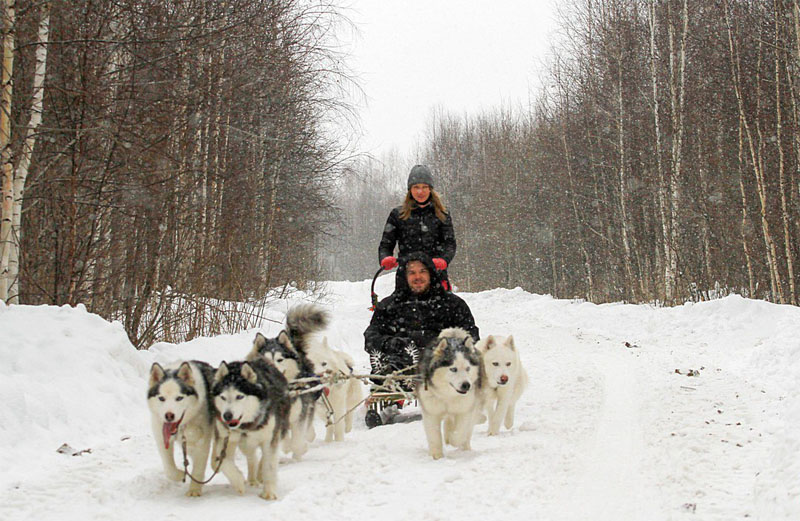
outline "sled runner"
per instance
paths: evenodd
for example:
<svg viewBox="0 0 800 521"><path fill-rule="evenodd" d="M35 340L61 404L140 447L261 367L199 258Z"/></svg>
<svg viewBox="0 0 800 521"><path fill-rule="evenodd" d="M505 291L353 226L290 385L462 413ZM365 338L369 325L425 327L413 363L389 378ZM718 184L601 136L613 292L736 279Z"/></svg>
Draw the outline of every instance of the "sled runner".
<svg viewBox="0 0 800 521"><path fill-rule="evenodd" d="M367 412L365 416L365 422L367 427L371 429L378 426L400 423L406 423L423 419L421 413L413 408L416 406L416 398L412 393L398 392L392 392L376 390L371 391L366 403L367 407Z"/></svg>

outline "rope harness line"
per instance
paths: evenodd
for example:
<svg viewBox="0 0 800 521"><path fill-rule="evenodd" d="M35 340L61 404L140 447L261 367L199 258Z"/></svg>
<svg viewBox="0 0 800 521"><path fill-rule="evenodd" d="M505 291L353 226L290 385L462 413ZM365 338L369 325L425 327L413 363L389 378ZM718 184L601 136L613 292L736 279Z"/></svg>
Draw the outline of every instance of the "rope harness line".
<svg viewBox="0 0 800 521"><path fill-rule="evenodd" d="M375 398L379 399L387 395L402 395L404 399L411 400L415 399L413 392L408 391L398 386L402 382L420 382L419 374L404 374L416 368L413 365L386 375L370 374L345 374L340 372L336 374L331 373L322 376L306 377L293 380L289 383L289 397L296 397L305 394L323 391L321 395L322 401L326 408L326 427L336 424L360 406L366 402L370 402ZM326 387L350 380L357 379L366 383L374 382L368 395L338 418L334 417L335 413L331 404L324 392ZM382 380L383 384L374 384L375 380Z"/></svg>
<svg viewBox="0 0 800 521"><path fill-rule="evenodd" d="M343 419L363 404L370 401L376 396L380 398L383 394L403 395L404 399L414 399L414 394L399 387L399 381L419 381L419 375L413 374L404 374L416 366L410 366L387 375L365 374L330 374L318 377L308 377L294 380L289 383L289 397L295 397L314 392L322 391L321 395L322 401L326 408L326 427L334 425ZM324 390L328 386L346 381L351 379L357 379L362 381L384 380L382 385L374 385L368 395L348 410L340 418L334 418L335 412ZM183 459L184 474L182 480L185 484L187 475L194 483L202 485L208 484L219 472L226 455L230 436L225 436L222 449L217 459L217 465L210 477L203 481L197 479L188 471L189 463L187 452L187 444L185 436L181 444ZM307 384L315 384L308 388Z"/></svg>
<svg viewBox="0 0 800 521"><path fill-rule="evenodd" d="M225 458L229 439L228 435L224 440L223 447L217 459L218 461L217 467L209 478L204 481L197 480L194 476L192 476L188 469L189 464L186 447L186 441L184 437L182 444L184 472L184 475L182 479L182 483L185 483L187 475L193 482L202 485L204 485L210 482L219 472L222 463Z"/></svg>

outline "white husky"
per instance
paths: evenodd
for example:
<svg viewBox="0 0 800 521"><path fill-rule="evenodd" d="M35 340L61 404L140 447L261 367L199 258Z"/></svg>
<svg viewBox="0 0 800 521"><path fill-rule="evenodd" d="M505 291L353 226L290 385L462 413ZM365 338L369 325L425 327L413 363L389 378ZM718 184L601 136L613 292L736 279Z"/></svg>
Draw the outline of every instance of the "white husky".
<svg viewBox="0 0 800 521"><path fill-rule="evenodd" d="M187 455L193 461L190 473L192 478L187 494L189 496L201 496L203 486L197 481L203 481L213 432L213 414L208 397L210 392L210 382L213 376L213 368L203 361L182 362L178 367L163 367L155 362L151 367L149 380L148 399L153 433L166 475L170 479L177 481L183 480L184 472L176 467L173 454L175 445L186 446Z"/></svg>
<svg viewBox="0 0 800 521"><path fill-rule="evenodd" d="M475 420L482 404L481 374L482 370L480 355L474 346L472 337L461 328L450 328L442 331L433 346L425 348L420 364L421 382L417 384L416 393L421 406L425 431L431 457L437 459L443 457L442 423L444 422L444 442L465 450L469 450Z"/></svg>
<svg viewBox="0 0 800 521"><path fill-rule="evenodd" d="M483 365L483 387L485 395L486 409L489 420L488 435L495 435L499 433L501 422L505 425L506 429L511 429L514 421L515 405L528 383L528 376L521 364L519 354L515 346L513 336L504 337L491 335L477 343L476 348L482 353Z"/></svg>
<svg viewBox="0 0 800 521"><path fill-rule="evenodd" d="M327 386L316 407L317 415L326 420L326 441L344 441L344 435L352 430L353 416L352 410L362 401L362 384L357 378L349 378L353 372L354 362L350 356L342 351L336 350L329 347L327 337L323 337L322 342L310 343L306 355L313 366L314 373L320 376L333 376L336 382ZM328 418L330 412L333 418Z"/></svg>

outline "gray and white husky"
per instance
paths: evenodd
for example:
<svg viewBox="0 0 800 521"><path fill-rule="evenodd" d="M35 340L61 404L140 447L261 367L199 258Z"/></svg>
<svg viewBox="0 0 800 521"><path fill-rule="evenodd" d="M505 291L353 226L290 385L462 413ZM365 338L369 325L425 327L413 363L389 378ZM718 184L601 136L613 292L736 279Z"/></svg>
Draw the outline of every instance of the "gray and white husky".
<svg viewBox="0 0 800 521"><path fill-rule="evenodd" d="M286 327L274 338L268 338L257 332L251 351L245 359L250 360L262 358L279 368L286 378L290 380L301 377L313 375L313 366L305 354L319 341L315 334L325 329L329 322L329 316L325 308L312 304L301 304L290 309L286 316Z"/></svg>
<svg viewBox="0 0 800 521"><path fill-rule="evenodd" d="M424 427L431 457L438 459L443 456L443 445L442 428L444 423L444 442L464 450L469 450L472 433L478 412L482 406L483 395L481 387L482 367L480 353L475 349L472 337L465 330L458 328L450 328L442 331L433 345L425 348L419 367L422 381L417 384L416 392L422 411Z"/></svg>
<svg viewBox="0 0 800 521"><path fill-rule="evenodd" d="M250 361L222 362L214 377L212 391L213 404L216 412L216 432L214 449L215 461L221 460L220 469L238 493L244 494L246 480L235 464L235 452L238 447L247 456L248 468L248 481L252 486L262 482L263 486L260 496L265 499L276 499L278 457L280 444L288 435L293 413L299 415L299 400L290 396L286 379L275 366L261 359ZM261 452L260 464L256 453L259 448Z"/></svg>
<svg viewBox="0 0 800 521"><path fill-rule="evenodd" d="M203 486L195 481L203 481L213 432L213 412L210 399L210 382L215 371L208 363L197 361L186 361L175 367L163 367L157 363L152 364L150 372L148 396L148 406L150 410L153 434L167 477L178 482L184 477L184 472L176 467L173 454L175 445L186 445L186 452L192 463L190 473L193 478L189 486L187 496L201 496Z"/></svg>

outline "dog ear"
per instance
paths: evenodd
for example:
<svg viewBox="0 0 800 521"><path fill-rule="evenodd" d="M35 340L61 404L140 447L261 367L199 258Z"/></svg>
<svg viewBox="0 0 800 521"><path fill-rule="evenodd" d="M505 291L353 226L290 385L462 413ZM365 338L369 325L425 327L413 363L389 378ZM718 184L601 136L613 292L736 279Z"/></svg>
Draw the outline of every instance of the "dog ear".
<svg viewBox="0 0 800 521"><path fill-rule="evenodd" d="M486 340L485 347L485 351L489 351L491 349L496 346L496 341L493 335L489 335Z"/></svg>
<svg viewBox="0 0 800 521"><path fill-rule="evenodd" d="M506 346L513 351L516 351L514 340L512 335L509 335L506 340L505 343Z"/></svg>
<svg viewBox="0 0 800 521"><path fill-rule="evenodd" d="M149 387L152 387L165 378L166 373L160 364L156 363L153 363L150 370Z"/></svg>
<svg viewBox="0 0 800 521"><path fill-rule="evenodd" d="M329 347L327 336L323 336L321 343L324 349L328 349Z"/></svg>
<svg viewBox="0 0 800 521"><path fill-rule="evenodd" d="M229 370L228 366L225 361L222 361L214 376L214 384L221 382L228 374Z"/></svg>
<svg viewBox="0 0 800 521"><path fill-rule="evenodd" d="M434 350L434 358L440 358L444 356L447 346L448 345L446 339L443 338L436 346Z"/></svg>
<svg viewBox="0 0 800 521"><path fill-rule="evenodd" d="M258 377L255 371L249 363L244 363L241 367L241 376L247 381L253 384L257 382Z"/></svg>
<svg viewBox="0 0 800 521"><path fill-rule="evenodd" d="M183 362L180 367L177 373L177 377L188 385L193 386L195 382L193 372L191 366L188 362Z"/></svg>
<svg viewBox="0 0 800 521"><path fill-rule="evenodd" d="M261 333L257 333L254 339L252 347L249 353L245 357L246 360L254 360L259 358L262 356L261 352L262 348L266 345L267 340L265 336Z"/></svg>
<svg viewBox="0 0 800 521"><path fill-rule="evenodd" d="M258 351L266 345L267 340L265 336L259 332L260 333L257 333L253 342L253 351Z"/></svg>
<svg viewBox="0 0 800 521"><path fill-rule="evenodd" d="M277 338L277 341L292 352L296 352L296 351L290 338L288 334L285 330L280 332Z"/></svg>

